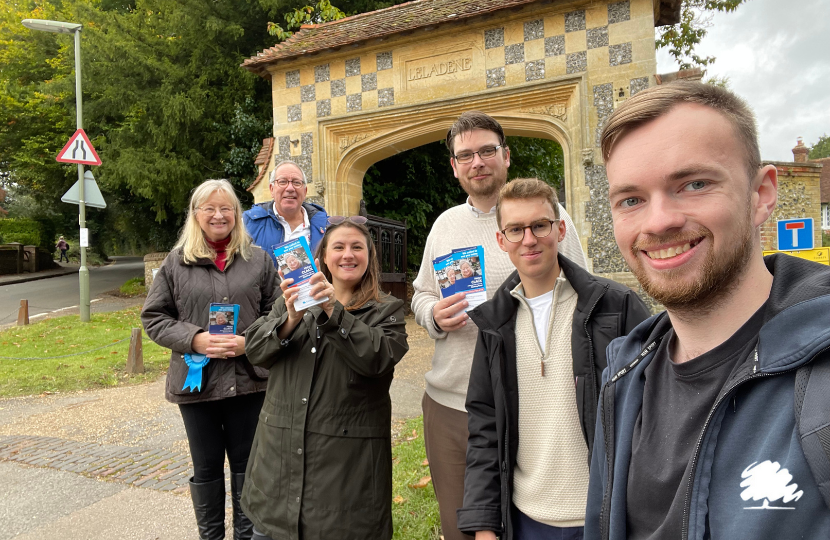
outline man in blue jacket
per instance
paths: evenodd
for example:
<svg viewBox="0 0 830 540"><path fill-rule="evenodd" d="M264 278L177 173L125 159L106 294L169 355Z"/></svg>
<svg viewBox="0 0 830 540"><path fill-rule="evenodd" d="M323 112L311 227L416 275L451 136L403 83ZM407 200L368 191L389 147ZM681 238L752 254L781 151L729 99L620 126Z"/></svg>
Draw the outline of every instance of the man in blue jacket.
<svg viewBox="0 0 830 540"><path fill-rule="evenodd" d="M297 164L291 161L283 161L277 164L270 176L269 187L273 200L257 204L243 214L243 222L254 243L268 252L276 266L276 259L271 248L273 245L304 236L313 253L326 230L327 214L323 207L312 203L305 203L307 192L307 180L304 173Z"/></svg>
<svg viewBox="0 0 830 540"><path fill-rule="evenodd" d="M615 236L622 254L646 292L665 305L667 311L649 319L608 347L591 466L585 532L585 539L830 539L830 498L818 472L830 462L830 410L819 411L826 440L803 445L799 397L804 395L804 380L826 384L830 358L830 268L782 254L763 258L759 227L771 216L777 201L777 168L761 163L753 114L742 100L724 89L701 83L684 82L651 88L632 97L609 118L601 138L609 182L609 193Z"/></svg>

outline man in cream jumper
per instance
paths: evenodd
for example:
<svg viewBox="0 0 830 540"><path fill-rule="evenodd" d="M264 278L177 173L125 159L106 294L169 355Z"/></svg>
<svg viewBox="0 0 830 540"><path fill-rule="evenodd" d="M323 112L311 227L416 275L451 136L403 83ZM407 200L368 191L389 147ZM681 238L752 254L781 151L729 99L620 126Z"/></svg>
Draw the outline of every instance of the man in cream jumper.
<svg viewBox="0 0 830 540"><path fill-rule="evenodd" d="M469 438L463 509L458 510L458 528L475 534L476 540L514 539L519 540L582 540L583 529L600 374L606 363L605 351L610 340L627 333L650 315L648 309L630 288L592 275L558 252L559 243L566 237L567 226L561 219L554 189L538 179L515 179L500 190L496 208L498 246L517 268L489 300L469 313L479 329L466 401L469 418Z"/></svg>
<svg viewBox="0 0 830 540"><path fill-rule="evenodd" d="M514 269L509 257L498 248L496 241L497 226L495 208L498 192L505 184L510 163L510 152L501 126L492 117L480 112L464 112L450 129L446 139L454 174L469 197L465 203L447 210L435 221L427 240L419 273L414 283L412 306L417 322L427 330L435 345L431 371L426 374L426 392L423 398L425 444L440 513L443 533L446 540L459 540L472 537L460 532L456 525L456 512L463 500L467 442L467 419L465 401L477 330L463 310L468 306L462 292L441 300L439 285L432 266L433 259L459 248L481 245L484 250L484 267L488 298L492 298L493 294ZM568 229L562 248L563 253L584 268L586 261L571 218L559 207Z"/></svg>

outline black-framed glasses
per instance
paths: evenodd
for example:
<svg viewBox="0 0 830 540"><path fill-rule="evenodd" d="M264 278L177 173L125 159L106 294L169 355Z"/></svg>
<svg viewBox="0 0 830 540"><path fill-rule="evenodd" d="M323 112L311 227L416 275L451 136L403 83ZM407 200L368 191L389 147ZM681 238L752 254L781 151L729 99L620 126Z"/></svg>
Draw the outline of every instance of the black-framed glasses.
<svg viewBox="0 0 830 540"><path fill-rule="evenodd" d="M329 216L327 219L327 225L337 225L342 223L345 221L349 221L355 224L361 225L366 223L368 219L363 216L358 215L354 216Z"/></svg>
<svg viewBox="0 0 830 540"><path fill-rule="evenodd" d="M481 159L488 159L495 156L499 148L502 148L502 145L498 145L494 146L487 146L480 148L478 152L468 151L463 151L453 156L457 162L461 164L472 163L475 154L478 154Z"/></svg>
<svg viewBox="0 0 830 540"><path fill-rule="evenodd" d="M523 241L527 229L537 238L543 238L549 236L553 228L553 224L559 222L559 219L554 220L544 219L525 226L519 225L514 225L506 228L501 231L502 235L511 243L518 243Z"/></svg>
<svg viewBox="0 0 830 540"><path fill-rule="evenodd" d="M279 187L283 188L287 187L290 182L295 189L299 189L305 185L304 181L300 179L289 179L281 178L274 181Z"/></svg>

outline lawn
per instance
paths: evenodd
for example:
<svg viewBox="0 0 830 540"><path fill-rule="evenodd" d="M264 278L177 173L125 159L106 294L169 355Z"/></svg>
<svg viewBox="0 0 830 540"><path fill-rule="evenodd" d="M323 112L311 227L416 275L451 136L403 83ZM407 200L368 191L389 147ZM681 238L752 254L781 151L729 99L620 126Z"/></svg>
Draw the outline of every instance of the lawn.
<svg viewBox="0 0 830 540"><path fill-rule="evenodd" d="M125 371L131 328L142 328L139 318L140 306L117 312L93 314L90 323L81 323L76 315L48 319L26 326L16 326L0 332L0 397L6 397L110 387L147 382L155 379L166 371L169 361L169 351L144 338L143 343L144 374L129 375Z"/></svg>
<svg viewBox="0 0 830 540"><path fill-rule="evenodd" d="M428 463L426 457L423 436L423 418L419 417L407 421L400 431L401 435L393 441L393 506L394 540L437 540L439 536L439 527L440 521L438 507L431 481Z"/></svg>

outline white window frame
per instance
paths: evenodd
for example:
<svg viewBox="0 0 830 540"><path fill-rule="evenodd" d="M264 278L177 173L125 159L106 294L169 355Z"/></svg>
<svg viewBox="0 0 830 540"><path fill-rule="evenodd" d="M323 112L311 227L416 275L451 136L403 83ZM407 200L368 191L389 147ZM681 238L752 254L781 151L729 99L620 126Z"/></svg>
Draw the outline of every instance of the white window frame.
<svg viewBox="0 0 830 540"><path fill-rule="evenodd" d="M823 230L827 230L830 229L830 204L826 203L821 204L822 213L822 217L821 221Z"/></svg>

